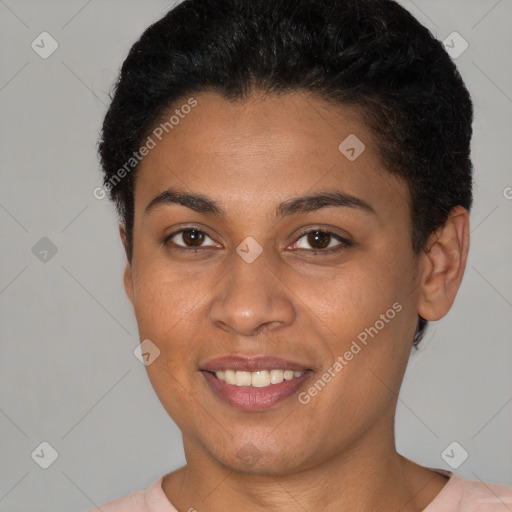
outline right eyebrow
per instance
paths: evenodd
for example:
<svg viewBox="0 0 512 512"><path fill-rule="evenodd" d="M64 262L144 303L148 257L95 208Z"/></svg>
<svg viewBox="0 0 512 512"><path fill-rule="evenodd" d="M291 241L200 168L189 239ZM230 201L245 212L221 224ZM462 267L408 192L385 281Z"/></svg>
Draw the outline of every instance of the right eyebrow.
<svg viewBox="0 0 512 512"><path fill-rule="evenodd" d="M193 194L183 193L173 189L167 189L152 199L145 209L145 214L147 214L158 207L162 205L179 204L191 209L197 213L210 214L218 217L222 217L222 210L218 203L213 200L199 194Z"/></svg>

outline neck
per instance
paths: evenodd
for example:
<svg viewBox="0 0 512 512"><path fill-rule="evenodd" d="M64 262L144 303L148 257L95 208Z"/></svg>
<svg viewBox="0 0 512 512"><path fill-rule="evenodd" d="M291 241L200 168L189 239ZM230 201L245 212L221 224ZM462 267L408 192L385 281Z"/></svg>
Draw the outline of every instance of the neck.
<svg viewBox="0 0 512 512"><path fill-rule="evenodd" d="M392 428L383 442L383 431L370 431L356 442L351 444L350 449L336 454L319 464L291 472L283 473L251 474L237 473L222 465L194 443L184 438L184 444L188 462L186 466L164 477L162 487L169 501L179 510L206 510L218 512L231 508L252 512L274 511L285 512L308 510L370 512L376 510L399 510L403 512L420 512L435 498L447 481L445 477L420 466L398 454L395 449Z"/></svg>

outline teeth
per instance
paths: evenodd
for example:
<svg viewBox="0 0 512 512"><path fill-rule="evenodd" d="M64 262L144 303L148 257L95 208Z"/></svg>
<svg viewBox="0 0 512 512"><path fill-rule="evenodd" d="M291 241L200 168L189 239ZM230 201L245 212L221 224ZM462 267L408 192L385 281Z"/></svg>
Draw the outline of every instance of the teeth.
<svg viewBox="0 0 512 512"><path fill-rule="evenodd" d="M236 371L235 374L235 384L238 386L250 386L251 384L251 374L250 372L240 371Z"/></svg>
<svg viewBox="0 0 512 512"><path fill-rule="evenodd" d="M270 383L273 384L277 384L283 382L284 378L284 371L282 370L277 369L275 370L271 370L270 373Z"/></svg>
<svg viewBox="0 0 512 512"><path fill-rule="evenodd" d="M234 385L236 384L236 375L235 377L236 372L232 370L226 370L224 373L224 379L226 383Z"/></svg>
<svg viewBox="0 0 512 512"><path fill-rule="evenodd" d="M270 372L266 370L262 370L260 371L252 372L251 377L251 385L254 387L264 387L270 385L271 382L270 377Z"/></svg>
<svg viewBox="0 0 512 512"><path fill-rule="evenodd" d="M261 370L253 372L229 370L215 372L216 377L220 380L224 381L229 384L239 386L265 387L274 384L278 384L284 381L299 377L303 375L305 371L297 371L277 369L273 369L271 370Z"/></svg>

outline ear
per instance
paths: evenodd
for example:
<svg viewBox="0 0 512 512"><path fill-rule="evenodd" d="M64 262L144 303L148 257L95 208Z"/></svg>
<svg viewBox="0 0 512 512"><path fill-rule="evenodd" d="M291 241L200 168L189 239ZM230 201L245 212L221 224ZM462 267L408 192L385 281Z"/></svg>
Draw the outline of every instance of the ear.
<svg viewBox="0 0 512 512"><path fill-rule="evenodd" d="M453 303L462 280L466 264L469 247L469 212L461 206L456 206L451 210L447 222L430 237L427 251L421 257L421 281L418 308L418 314L426 320L436 321L446 315Z"/></svg>
<svg viewBox="0 0 512 512"><path fill-rule="evenodd" d="M127 261L124 271L123 278L123 282L125 291L133 307L133 284L132 267L129 261ZM124 224L121 223L119 226L119 231L122 243L128 260L127 239L126 230Z"/></svg>

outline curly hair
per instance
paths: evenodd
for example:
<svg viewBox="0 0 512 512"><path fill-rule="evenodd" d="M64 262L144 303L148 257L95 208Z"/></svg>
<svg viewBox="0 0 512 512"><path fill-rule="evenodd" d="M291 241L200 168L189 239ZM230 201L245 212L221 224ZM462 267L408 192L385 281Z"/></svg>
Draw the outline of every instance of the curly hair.
<svg viewBox="0 0 512 512"><path fill-rule="evenodd" d="M304 91L335 104L350 104L358 108L364 121L375 136L380 157L388 172L398 175L407 183L410 193L412 231L411 246L416 255L426 250L429 236L445 223L452 208L460 204L469 211L472 205L472 164L470 158L473 112L471 97L455 65L440 42L404 8L392 0L185 0L148 28L131 48L115 84L111 103L105 117L98 146L104 176L103 186L108 192L126 229L128 259L131 263L133 246L134 190L138 160L132 158L147 135L177 101L193 93L212 91L232 100L248 98L257 89L270 93ZM428 321L419 316L413 343L416 348L424 333Z"/></svg>

